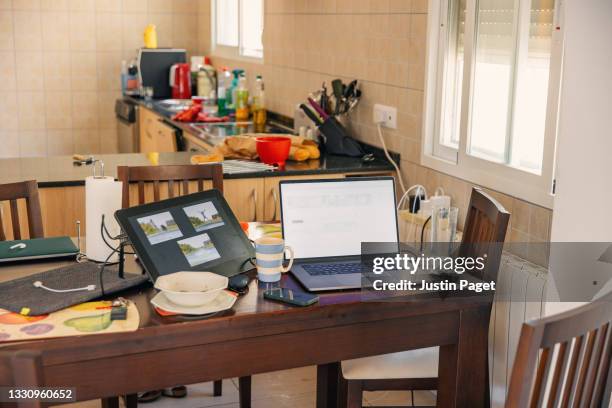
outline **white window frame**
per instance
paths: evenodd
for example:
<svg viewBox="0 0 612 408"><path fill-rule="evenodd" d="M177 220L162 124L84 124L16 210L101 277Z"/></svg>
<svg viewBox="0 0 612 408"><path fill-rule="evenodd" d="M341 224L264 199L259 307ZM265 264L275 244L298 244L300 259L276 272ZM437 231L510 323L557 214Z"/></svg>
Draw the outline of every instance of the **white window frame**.
<svg viewBox="0 0 612 408"><path fill-rule="evenodd" d="M556 0L553 27L548 98L544 140L542 169L539 175L501 163L497 163L466 154L469 143L469 135L472 99L471 85L473 81L473 48L476 26L476 13L478 0L467 0L464 49L464 67L463 72L459 148L455 150L440 143L439 120L441 108L443 67L441 63L446 49L447 24L442 24L448 13L448 0L433 0L429 2L428 19L428 37L423 129L424 141L422 145L421 162L424 166L547 208L552 208L553 200L553 182L555 162L556 138L559 104L560 81L562 72L563 38L562 22L563 0ZM518 18L529 20L529 9L530 0L520 0ZM518 49L516 58L521 58L520 53L526 51ZM524 30L522 35L528 35L528 31Z"/></svg>
<svg viewBox="0 0 612 408"><path fill-rule="evenodd" d="M241 9L242 1L249 1L247 0L238 0L238 46L234 47L230 46L220 45L217 42L217 35L216 2L224 0L211 0L211 51L214 56L225 58L234 59L257 63L263 63L263 48L261 57L256 57L249 55L244 55L242 47L242 35L241 22L242 16ZM265 0L261 0L263 5L261 18L263 27L265 8Z"/></svg>

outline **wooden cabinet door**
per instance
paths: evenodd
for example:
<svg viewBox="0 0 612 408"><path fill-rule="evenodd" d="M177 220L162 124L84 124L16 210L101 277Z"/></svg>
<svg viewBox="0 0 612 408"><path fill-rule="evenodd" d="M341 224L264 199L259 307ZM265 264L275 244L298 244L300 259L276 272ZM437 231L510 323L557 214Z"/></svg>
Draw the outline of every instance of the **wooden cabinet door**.
<svg viewBox="0 0 612 408"><path fill-rule="evenodd" d="M176 132L177 132L175 128L165 123L158 119L154 126L154 132L156 152L176 152L177 150Z"/></svg>
<svg viewBox="0 0 612 408"><path fill-rule="evenodd" d="M145 108L141 108L138 112L139 117L140 141L140 152L147 153L154 152L158 151L156 149L155 123L158 119L158 115L151 111Z"/></svg>
<svg viewBox="0 0 612 408"><path fill-rule="evenodd" d="M262 221L268 222L279 221L281 216L280 209L279 182L283 180L315 179L345 178L345 174L320 174L318 175L290 176L286 177L272 177L264 178L264 204L263 217Z"/></svg>
<svg viewBox="0 0 612 408"><path fill-rule="evenodd" d="M264 204L263 197L263 190L264 182L262 178L249 178L245 179L228 179L224 180L224 196L239 221L258 221L262 220Z"/></svg>
<svg viewBox="0 0 612 408"><path fill-rule="evenodd" d="M162 117L149 109L143 108L139 110L140 142L140 152L144 153L157 152L173 152L177 151L176 132L175 128L163 122Z"/></svg>

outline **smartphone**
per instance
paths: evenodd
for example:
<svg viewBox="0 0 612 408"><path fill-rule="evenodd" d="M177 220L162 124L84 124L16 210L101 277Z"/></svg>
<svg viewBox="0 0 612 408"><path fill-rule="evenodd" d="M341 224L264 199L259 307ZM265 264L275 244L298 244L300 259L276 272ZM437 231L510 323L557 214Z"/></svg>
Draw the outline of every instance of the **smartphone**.
<svg viewBox="0 0 612 408"><path fill-rule="evenodd" d="M265 299L277 301L293 305L300 306L308 306L318 302L319 296L316 295L285 288L274 288L264 292L264 297Z"/></svg>

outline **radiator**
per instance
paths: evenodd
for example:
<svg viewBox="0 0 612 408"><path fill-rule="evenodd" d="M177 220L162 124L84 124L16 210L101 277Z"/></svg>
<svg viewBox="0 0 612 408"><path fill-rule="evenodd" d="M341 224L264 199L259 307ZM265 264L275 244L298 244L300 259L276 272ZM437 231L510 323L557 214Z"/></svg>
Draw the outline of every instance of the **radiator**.
<svg viewBox="0 0 612 408"><path fill-rule="evenodd" d="M547 270L513 255L504 253L500 267L497 283L496 297L492 310L489 337L489 360L491 407L504 407L521 328L522 322L543 316L544 310L544 297L546 282Z"/></svg>

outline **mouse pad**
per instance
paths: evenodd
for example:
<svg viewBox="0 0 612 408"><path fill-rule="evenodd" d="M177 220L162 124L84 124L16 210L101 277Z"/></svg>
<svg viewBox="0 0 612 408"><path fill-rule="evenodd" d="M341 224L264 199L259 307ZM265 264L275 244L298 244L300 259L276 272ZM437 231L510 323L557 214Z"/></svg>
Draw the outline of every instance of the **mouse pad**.
<svg viewBox="0 0 612 408"><path fill-rule="evenodd" d="M47 271L2 283L0 283L0 308L24 315L31 316L46 314L98 298L102 296L102 290L100 286L100 273L102 264L98 264L91 262L83 262ZM105 267L103 275L104 296L109 295L141 284L148 281L148 276L141 274L125 274L124 280L118 276L118 265ZM35 281L40 281L45 287L57 290L84 288L90 285L96 285L93 291L86 290L58 293L34 286Z"/></svg>

